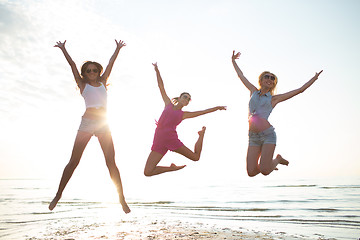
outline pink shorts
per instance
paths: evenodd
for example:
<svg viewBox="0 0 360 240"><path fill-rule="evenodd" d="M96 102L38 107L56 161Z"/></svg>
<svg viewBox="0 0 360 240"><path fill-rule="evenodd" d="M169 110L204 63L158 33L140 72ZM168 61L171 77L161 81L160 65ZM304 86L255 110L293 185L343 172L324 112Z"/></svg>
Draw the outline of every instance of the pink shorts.
<svg viewBox="0 0 360 240"><path fill-rule="evenodd" d="M185 145L178 139L178 137L176 131L171 131L161 130L157 129L154 137L153 144L151 148L152 151L155 151L163 155L165 155L169 149L170 150L173 151Z"/></svg>

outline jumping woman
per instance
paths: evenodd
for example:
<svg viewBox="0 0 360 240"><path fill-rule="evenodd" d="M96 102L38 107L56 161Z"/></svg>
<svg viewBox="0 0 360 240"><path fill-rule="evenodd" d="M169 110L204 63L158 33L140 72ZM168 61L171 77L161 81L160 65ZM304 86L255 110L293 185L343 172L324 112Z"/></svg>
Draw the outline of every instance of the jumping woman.
<svg viewBox="0 0 360 240"><path fill-rule="evenodd" d="M274 95L274 91L278 81L276 75L270 72L266 71L260 74L259 81L260 89L258 89L252 84L248 80L242 73L235 60L239 58L241 52L235 53L233 50L232 59L232 63L238 76L242 82L248 89L251 97L249 103L249 144L247 154L247 172L250 177L255 176L260 173L264 175L270 174L273 170L277 170L277 164L287 165L290 163L278 154L274 160L273 157L276 145L276 134L273 126L269 123L268 118L274 107L281 102L289 99L303 92L314 83L322 72L322 70L301 87L295 90L282 94Z"/></svg>
<svg viewBox="0 0 360 240"><path fill-rule="evenodd" d="M192 112L183 112L182 108L188 105L191 99L190 94L185 92L178 97L171 99L168 96L165 90L163 81L158 68L157 63L153 63L156 73L158 86L163 100L165 104L165 107L158 121L153 141L152 150L148 157L144 171L145 176L151 176L167 172L179 170L185 167L186 165L178 166L173 163L169 166L158 166L158 164L165 154L170 150L180 154L194 161L199 161L202 148L204 135L206 128L204 127L198 132L199 137L195 145L194 152L185 146L178 138L176 128L184 119L197 117L201 115L213 112L219 110L226 110L226 106L220 106L200 111Z"/></svg>
<svg viewBox="0 0 360 240"><path fill-rule="evenodd" d="M122 41L116 41L116 49L102 75L103 69L100 63L88 61L83 64L81 68L81 73L80 75L75 64L68 53L65 47L66 40L63 42L59 42L54 46L61 49L70 66L76 82L85 101L86 109L81 122L75 141L69 163L65 167L56 195L49 206L50 211L54 209L61 197L65 187L70 179L79 162L85 148L93 135L97 137L102 149L111 178L115 184L119 195L119 200L125 213L129 213L130 210L125 200L119 171L115 162L115 152L111 133L106 119L107 99L107 81L115 61L121 48L127 45Z"/></svg>

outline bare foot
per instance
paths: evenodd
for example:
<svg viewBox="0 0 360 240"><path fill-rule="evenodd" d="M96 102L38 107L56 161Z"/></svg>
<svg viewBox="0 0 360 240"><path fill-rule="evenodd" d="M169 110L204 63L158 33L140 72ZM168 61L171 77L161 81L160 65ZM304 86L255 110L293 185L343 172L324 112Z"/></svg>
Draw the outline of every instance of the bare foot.
<svg viewBox="0 0 360 240"><path fill-rule="evenodd" d="M175 171L179 170L185 167L186 167L186 165L176 166L173 162L170 166L170 170L171 169L170 171Z"/></svg>
<svg viewBox="0 0 360 240"><path fill-rule="evenodd" d="M120 197L120 202L122 206L123 210L126 214L130 213L131 211L125 200L125 199Z"/></svg>
<svg viewBox="0 0 360 240"><path fill-rule="evenodd" d="M280 164L288 166L289 162L290 161L288 161L283 158L282 157L279 153L276 158L277 159L278 159L279 164Z"/></svg>
<svg viewBox="0 0 360 240"><path fill-rule="evenodd" d="M197 133L201 136L203 136L205 132L206 128L204 125L202 128L202 130L201 130Z"/></svg>
<svg viewBox="0 0 360 240"><path fill-rule="evenodd" d="M52 211L56 206L61 197L61 194L60 196L56 195L55 197L49 205L49 210L51 210Z"/></svg>

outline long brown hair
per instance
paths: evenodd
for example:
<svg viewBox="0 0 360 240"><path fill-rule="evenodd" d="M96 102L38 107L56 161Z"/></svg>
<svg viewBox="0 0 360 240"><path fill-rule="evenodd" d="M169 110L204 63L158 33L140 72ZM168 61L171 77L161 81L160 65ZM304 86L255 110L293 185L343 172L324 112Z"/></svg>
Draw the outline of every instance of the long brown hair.
<svg viewBox="0 0 360 240"><path fill-rule="evenodd" d="M86 72L88 66L91 64L95 65L98 70L99 74L100 77L103 71L103 67L99 63L91 61L87 61L83 63L81 67L81 72L80 74L82 78L83 82L88 83L90 82L87 80L85 72ZM97 79L100 80L100 79L101 78Z"/></svg>
<svg viewBox="0 0 360 240"><path fill-rule="evenodd" d="M176 105L178 103L178 99L182 97L182 96L186 94L190 96L191 98L191 96L188 92L185 92L181 93L179 97L176 97L171 100L174 105Z"/></svg>

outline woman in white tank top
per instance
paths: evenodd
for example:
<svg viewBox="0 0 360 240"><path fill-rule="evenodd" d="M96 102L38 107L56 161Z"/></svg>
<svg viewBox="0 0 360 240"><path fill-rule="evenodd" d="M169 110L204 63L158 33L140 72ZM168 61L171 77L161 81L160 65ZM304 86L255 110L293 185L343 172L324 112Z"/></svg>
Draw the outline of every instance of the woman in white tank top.
<svg viewBox="0 0 360 240"><path fill-rule="evenodd" d="M54 47L60 48L71 67L76 82L85 101L86 109L81 122L78 133L75 140L71 157L69 162L65 168L56 195L49 206L50 211L54 209L61 197L63 191L79 162L83 152L90 139L93 135L97 136L105 157L106 163L111 177L116 186L119 196L119 200L125 213L129 213L130 210L125 200L119 171L115 162L115 152L112 137L106 119L107 94L106 89L107 80L111 72L112 68L121 48L127 45L122 41L115 41L117 46L115 51L110 60L103 74L103 69L100 63L88 61L83 64L81 68L81 73L80 75L75 64L68 53L65 47L66 40L63 42L58 42Z"/></svg>

